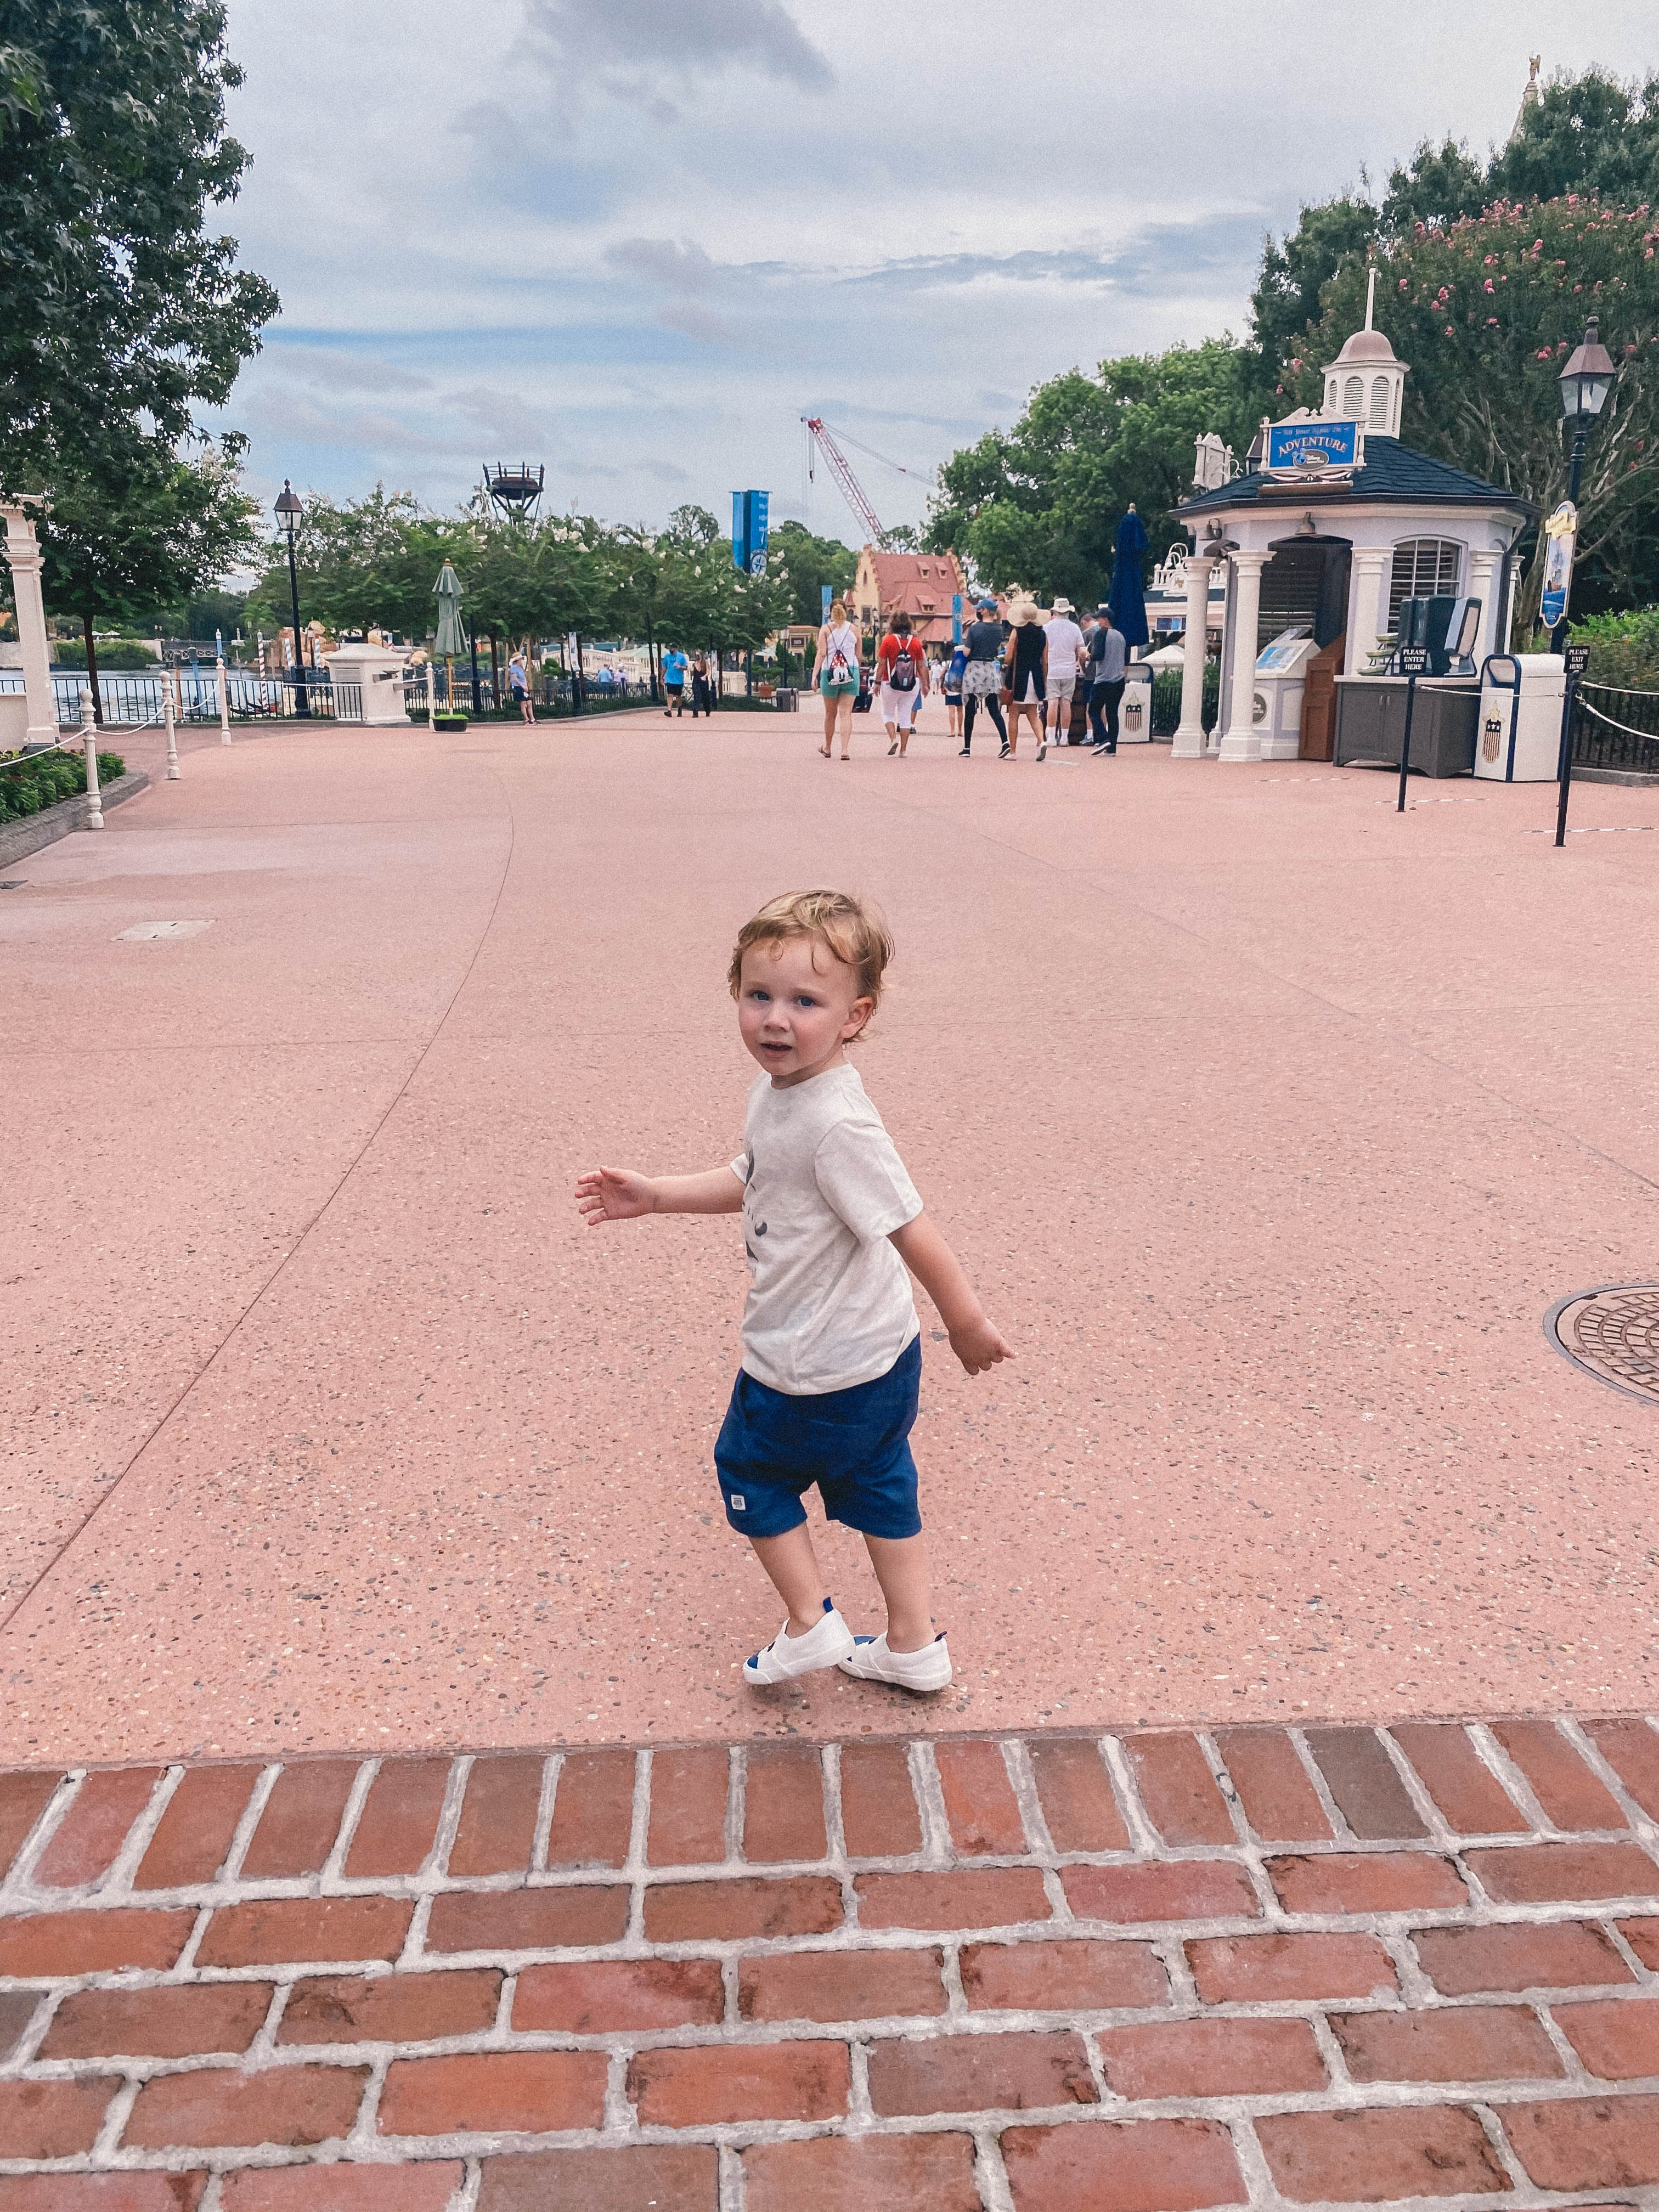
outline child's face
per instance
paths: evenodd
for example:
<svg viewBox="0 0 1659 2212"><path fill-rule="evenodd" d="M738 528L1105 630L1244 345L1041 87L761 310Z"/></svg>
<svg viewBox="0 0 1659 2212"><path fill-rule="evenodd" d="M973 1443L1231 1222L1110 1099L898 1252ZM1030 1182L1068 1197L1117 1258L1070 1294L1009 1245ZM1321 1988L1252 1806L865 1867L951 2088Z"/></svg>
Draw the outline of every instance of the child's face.
<svg viewBox="0 0 1659 2212"><path fill-rule="evenodd" d="M793 938L775 945L752 945L743 955L738 999L741 1036L751 1056L771 1074L775 1087L787 1087L805 1080L842 1060L843 1043L863 1027L874 1006L871 998L859 995L855 972L815 939Z"/></svg>

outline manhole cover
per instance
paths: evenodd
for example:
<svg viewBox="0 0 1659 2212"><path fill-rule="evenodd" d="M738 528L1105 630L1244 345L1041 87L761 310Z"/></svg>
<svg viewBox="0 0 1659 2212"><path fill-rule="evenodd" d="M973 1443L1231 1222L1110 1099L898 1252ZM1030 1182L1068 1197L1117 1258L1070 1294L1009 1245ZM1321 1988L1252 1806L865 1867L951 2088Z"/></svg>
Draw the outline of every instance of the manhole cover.
<svg viewBox="0 0 1659 2212"><path fill-rule="evenodd" d="M1659 1284L1606 1286L1577 1294L1556 1304L1546 1318L1547 1332L1573 1363L1606 1383L1651 1403L1659 1403Z"/></svg>
<svg viewBox="0 0 1659 2212"><path fill-rule="evenodd" d="M212 927L211 920L171 920L143 922L119 933L117 941L137 942L193 937Z"/></svg>

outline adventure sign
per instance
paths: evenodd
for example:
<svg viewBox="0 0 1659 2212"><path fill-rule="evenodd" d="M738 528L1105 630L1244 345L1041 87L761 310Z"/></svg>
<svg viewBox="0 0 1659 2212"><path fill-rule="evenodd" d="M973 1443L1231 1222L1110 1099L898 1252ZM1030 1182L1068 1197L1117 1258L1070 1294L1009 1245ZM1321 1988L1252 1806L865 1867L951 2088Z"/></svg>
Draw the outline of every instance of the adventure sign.
<svg viewBox="0 0 1659 2212"><path fill-rule="evenodd" d="M1563 501L1544 525L1547 543L1540 615L1543 626L1552 630L1565 619L1569 599L1577 534L1577 512L1572 501Z"/></svg>

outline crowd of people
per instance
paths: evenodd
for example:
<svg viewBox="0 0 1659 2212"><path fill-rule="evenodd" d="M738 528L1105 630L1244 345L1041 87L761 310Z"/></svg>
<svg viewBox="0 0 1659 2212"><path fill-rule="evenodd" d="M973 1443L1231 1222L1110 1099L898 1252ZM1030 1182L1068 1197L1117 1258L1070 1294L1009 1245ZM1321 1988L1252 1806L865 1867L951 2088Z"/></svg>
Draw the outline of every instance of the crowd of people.
<svg viewBox="0 0 1659 2212"><path fill-rule="evenodd" d="M1047 617L1033 598L1017 595L1002 614L995 597L981 597L947 656L930 658L907 612L895 612L868 667L862 663L860 635L842 599L834 601L819 634L811 679L825 709L821 755L848 760L854 714L879 708L889 757L905 757L921 703L938 687L946 705L950 735L960 739L959 758L971 756L975 722L982 710L997 732L1000 760L1017 759L1022 729L1029 730L1038 763L1053 744L1076 744L1097 757L1116 752L1128 647L1105 602L1079 624L1071 602L1057 595Z"/></svg>

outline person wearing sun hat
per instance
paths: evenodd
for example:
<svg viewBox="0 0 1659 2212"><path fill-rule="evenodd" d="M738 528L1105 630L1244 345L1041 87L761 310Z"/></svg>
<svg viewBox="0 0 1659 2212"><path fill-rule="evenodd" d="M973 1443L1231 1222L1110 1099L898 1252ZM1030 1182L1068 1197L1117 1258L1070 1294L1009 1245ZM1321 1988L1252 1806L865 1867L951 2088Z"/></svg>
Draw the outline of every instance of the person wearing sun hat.
<svg viewBox="0 0 1659 2212"><path fill-rule="evenodd" d="M1051 617L1044 627L1048 642L1047 693L1044 733L1046 741L1059 745L1066 743L1078 679L1079 658L1084 647L1084 636L1070 600L1058 594L1054 600ZM1046 747L1039 749L1040 760Z"/></svg>
<svg viewBox="0 0 1659 2212"><path fill-rule="evenodd" d="M1005 758L1015 758L1022 716L1029 719L1037 746L1036 759L1041 763L1047 750L1043 722L1048 649L1041 609L1029 594L1015 599L1008 610L1013 627L1006 659L1002 702L1010 708L1009 739Z"/></svg>

